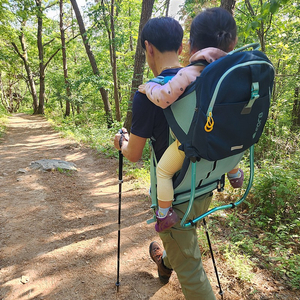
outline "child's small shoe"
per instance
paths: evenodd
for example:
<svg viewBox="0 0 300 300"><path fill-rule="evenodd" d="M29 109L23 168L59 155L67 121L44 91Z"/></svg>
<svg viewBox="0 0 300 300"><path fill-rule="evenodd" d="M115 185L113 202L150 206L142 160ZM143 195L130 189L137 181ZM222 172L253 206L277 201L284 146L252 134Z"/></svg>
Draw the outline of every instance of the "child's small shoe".
<svg viewBox="0 0 300 300"><path fill-rule="evenodd" d="M243 184L244 179L244 175L243 170L239 168L240 176L235 178L230 178L229 174L227 174L227 177L230 183L233 188L241 188Z"/></svg>
<svg viewBox="0 0 300 300"><path fill-rule="evenodd" d="M180 220L178 216L171 206L167 214L164 218L159 218L158 216L158 212L156 212L157 219L157 223L155 225L155 229L157 232L161 232L172 227Z"/></svg>

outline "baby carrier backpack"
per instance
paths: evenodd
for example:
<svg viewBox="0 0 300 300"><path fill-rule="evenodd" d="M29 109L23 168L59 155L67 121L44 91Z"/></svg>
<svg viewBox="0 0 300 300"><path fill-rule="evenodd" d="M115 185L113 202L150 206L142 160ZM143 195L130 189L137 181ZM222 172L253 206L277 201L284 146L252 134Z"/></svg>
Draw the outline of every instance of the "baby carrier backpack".
<svg viewBox="0 0 300 300"><path fill-rule="evenodd" d="M253 156L255 143L257 143L263 131L268 115L274 78L274 67L265 54L258 50L259 44L250 44L229 53L225 56L209 64L205 61L195 62L206 66L200 75L186 90L183 95L170 106L164 109L165 116L172 131L181 144L179 149L185 152L185 158L182 168L173 178L174 194L173 206L189 201L188 208L181 222L181 226L191 226L211 213L221 209L232 208L243 202L252 186L254 167ZM250 148L250 176L248 185L242 198L236 202L214 208L193 220L186 221L195 198L214 190L222 191L224 187L224 175L235 167L241 159L245 151ZM151 189L152 207L155 212L157 208L156 187L156 160L153 150L151 156ZM164 84L173 77L166 77L158 76L150 81ZM254 50L242 51L250 47ZM147 222L154 222L155 218Z"/></svg>

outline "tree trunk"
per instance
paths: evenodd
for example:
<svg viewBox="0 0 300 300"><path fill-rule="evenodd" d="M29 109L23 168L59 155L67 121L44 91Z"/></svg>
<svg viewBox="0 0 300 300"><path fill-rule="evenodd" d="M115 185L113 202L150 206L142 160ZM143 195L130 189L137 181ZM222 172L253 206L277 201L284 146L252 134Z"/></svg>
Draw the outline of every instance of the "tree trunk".
<svg viewBox="0 0 300 300"><path fill-rule="evenodd" d="M37 111L38 105L38 99L35 85L32 72L28 61L27 48L23 31L23 29L27 23L23 22L21 28L21 33L19 37L20 43L21 43L22 53L20 53L19 49L15 43L12 43L13 46L15 50L19 56L22 60L23 61L27 76L30 88L30 92L32 96L33 102L33 108L34 112Z"/></svg>
<svg viewBox="0 0 300 300"><path fill-rule="evenodd" d="M77 4L76 0L71 0L71 3L73 7L76 16L80 31L86 51L94 74L99 76L99 72L93 52L91 51L89 43L87 39L86 32L82 17ZM101 86L100 91L104 105L104 107L107 119L107 124L110 129L111 126L113 121L111 109L110 104L108 98L107 91L102 87Z"/></svg>
<svg viewBox="0 0 300 300"><path fill-rule="evenodd" d="M133 49L133 39L132 34L130 34L129 41L129 45L130 51L133 51L134 47ZM129 19L131 20L131 7L129 7L128 16L129 14ZM132 26L132 22L130 21L129 24L130 32L132 32L131 30Z"/></svg>
<svg viewBox="0 0 300 300"><path fill-rule="evenodd" d="M9 112L12 113L14 111L13 102L12 88L12 84L10 80L9 81L8 88L9 104Z"/></svg>
<svg viewBox="0 0 300 300"><path fill-rule="evenodd" d="M121 121L120 101L118 91L119 89L117 73L117 62L116 51L115 34L114 15L114 0L111 0L111 12L110 16L111 32L111 48L112 56L111 54L112 60L112 66L114 85L114 98L115 102L116 118L117 121Z"/></svg>
<svg viewBox="0 0 300 300"><path fill-rule="evenodd" d="M37 8L38 29L37 32L37 43L39 55L39 60L40 86L39 99L39 103L37 111L34 112L34 114L44 114L45 89L45 71L47 66L54 57L60 50L60 49L55 50L55 51L51 56L45 64L44 59L44 49L42 33L43 27L43 15L42 0L35 0ZM50 7L52 6L47 6Z"/></svg>
<svg viewBox="0 0 300 300"><path fill-rule="evenodd" d="M145 61L145 55L142 47L140 42L140 38L141 32L144 26L151 16L154 2L154 0L143 0L142 6L141 19L140 17L139 31L138 44L137 42L135 57L134 72L132 82L130 99L128 105L127 113L125 122L124 126L129 132L131 127L132 113L132 103L134 95L137 90L138 86L143 83L143 76Z"/></svg>
<svg viewBox="0 0 300 300"><path fill-rule="evenodd" d="M77 55L75 51L73 54L74 63L77 65ZM77 114L80 114L80 106L77 102L76 109ZM72 24L74 23L74 18L73 11L71 8L71 12ZM72 26L72 35L73 39L75 37L74 26Z"/></svg>
<svg viewBox="0 0 300 300"><path fill-rule="evenodd" d="M63 23L63 0L60 0L60 25L61 39L62 49L63 69L65 82L66 88L66 93L68 98L66 101L66 105L65 116L69 116L70 114L70 104L69 99L71 95L70 88L68 80L68 76L67 61L66 52L65 33Z"/></svg>
<svg viewBox="0 0 300 300"><path fill-rule="evenodd" d="M296 129L295 130L300 128L300 101L299 97L300 87L299 83L296 83L297 86L295 87L294 94L294 100L292 114L292 129ZM300 63L298 66L298 70L297 74L299 77L300 73Z"/></svg>
<svg viewBox="0 0 300 300"><path fill-rule="evenodd" d="M220 6L225 9L231 13L231 15L234 15L234 10L236 1L234 0L221 0L221 4Z"/></svg>
<svg viewBox="0 0 300 300"><path fill-rule="evenodd" d="M1 101L4 107L7 111L8 112L9 112L9 108L10 106L8 101L7 98L3 85L1 73L0 71L0 81L1 97Z"/></svg>
<svg viewBox="0 0 300 300"><path fill-rule="evenodd" d="M103 0L101 1L103 16L103 18L107 32L109 41L110 61L110 62L112 69L113 78L114 84L114 95L115 109L116 119L117 121L121 121L120 101L119 102L118 86L117 67L117 63L115 45L115 35L114 14L114 0L111 0L110 9L110 27L109 25L106 18L105 13L105 4Z"/></svg>
<svg viewBox="0 0 300 300"><path fill-rule="evenodd" d="M166 0L166 5L165 3L166 7L166 12L165 16L168 17L170 4L170 0Z"/></svg>
<svg viewBox="0 0 300 300"><path fill-rule="evenodd" d="M265 45L266 37L267 33L271 26L272 19L272 15L270 12L270 18L268 22L266 22L263 20L260 21L260 25L258 29L256 29L256 32L258 37L260 41L261 51L264 52L265 52ZM245 0L245 3L247 8L249 12L252 17L255 17L256 15L250 2L250 0ZM263 5L261 1L260 3L261 7L261 9Z"/></svg>
<svg viewBox="0 0 300 300"><path fill-rule="evenodd" d="M38 23L37 38L37 43L39 55L39 69L40 75L39 73L40 81L39 102L38 108L34 112L34 114L44 114L44 109L45 89L45 75L44 60L44 56L42 38L42 31L43 25L41 0L36 0L36 5L38 9L37 12Z"/></svg>

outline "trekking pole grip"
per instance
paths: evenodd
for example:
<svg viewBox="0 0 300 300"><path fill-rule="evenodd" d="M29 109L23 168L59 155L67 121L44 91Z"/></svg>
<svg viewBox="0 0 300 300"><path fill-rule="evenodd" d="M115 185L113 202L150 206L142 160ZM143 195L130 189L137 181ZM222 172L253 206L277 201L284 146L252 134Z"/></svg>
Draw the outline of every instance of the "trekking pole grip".
<svg viewBox="0 0 300 300"><path fill-rule="evenodd" d="M121 134L119 141L119 143L120 149L121 149L124 137L123 130L121 129L119 129L118 133ZM119 155L121 151L122 150L119 150Z"/></svg>

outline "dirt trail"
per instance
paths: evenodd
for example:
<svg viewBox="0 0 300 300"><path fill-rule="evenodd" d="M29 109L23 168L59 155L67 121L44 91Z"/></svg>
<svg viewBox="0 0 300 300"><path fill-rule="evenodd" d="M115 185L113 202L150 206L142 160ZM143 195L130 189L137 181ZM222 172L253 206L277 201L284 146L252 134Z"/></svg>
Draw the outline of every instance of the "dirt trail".
<svg viewBox="0 0 300 300"><path fill-rule="evenodd" d="M9 119L7 134L0 141L0 299L6 300L29 299L65 300L74 299L86 300L103 299L144 299L161 300L165 299L184 300L176 275L172 275L170 283L163 287L159 282L155 265L148 256L148 246L152 240L159 239L152 226L145 223L151 216L147 191L148 187L134 191L131 180L124 180L122 198L122 216L120 277L121 285L117 294L115 285L117 272L118 194L118 160L104 158L90 149L81 146L74 142L60 137L51 127L43 117L18 114ZM229 274L221 274L226 294L225 299L283 299L292 300L297 299L296 294L277 289L271 281L263 280L266 274L260 273L261 281L265 286L256 286L257 293L250 293L253 289L250 284L245 285L235 279ZM45 172L29 168L31 162L40 159L59 159L75 163L79 171L68 175L57 171ZM204 264L216 292L215 279L210 260L205 257Z"/></svg>
<svg viewBox="0 0 300 300"><path fill-rule="evenodd" d="M61 138L42 117L19 114L10 118L7 133L0 143L0 166L1 258L1 284L0 299L10 300L25 299L162 299L165 292L157 279L155 267L148 254L148 244L157 237L153 228L144 222L150 218L149 204L145 190L134 191L129 181L123 183L120 279L121 286L117 295L116 288L118 197L118 160L101 157L91 150L80 146L73 141ZM69 175L58 172L43 172L29 168L31 161L43 159L59 159L75 163L79 171ZM179 295L171 299L183 299ZM21 173L21 169L25 169L26 173ZM178 286L174 292L180 292Z"/></svg>

